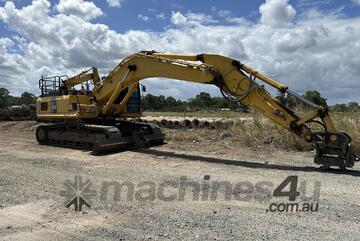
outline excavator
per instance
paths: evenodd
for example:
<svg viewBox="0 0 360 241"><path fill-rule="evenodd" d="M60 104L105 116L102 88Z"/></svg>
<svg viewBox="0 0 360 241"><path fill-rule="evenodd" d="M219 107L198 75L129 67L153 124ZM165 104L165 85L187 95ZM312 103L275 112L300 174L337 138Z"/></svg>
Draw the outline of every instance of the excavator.
<svg viewBox="0 0 360 241"><path fill-rule="evenodd" d="M95 153L107 152L118 149L159 145L164 143L164 135L159 127L153 124L134 121L134 118L141 116L141 93L139 81L147 78L158 77L166 78L217 86L225 99L251 107L262 115L314 145L316 152L314 162L323 168L338 167L343 170L349 167L353 167L355 162L359 161L359 157L351 151L351 137L347 134L336 130L330 117L328 108L317 105L290 90L287 86L244 64L237 60L215 54L200 54L196 55L163 53L154 51L142 51L124 58L106 77L100 77L97 68L94 67L70 78L65 75L42 78L38 82L42 94L37 100L37 119L39 124L36 130L36 138L39 144L85 149ZM281 103L266 90L263 84L269 85L284 94L290 95L312 108L310 112L301 116ZM313 131L311 123L319 124L322 131ZM82 85L80 90L74 87Z"/></svg>

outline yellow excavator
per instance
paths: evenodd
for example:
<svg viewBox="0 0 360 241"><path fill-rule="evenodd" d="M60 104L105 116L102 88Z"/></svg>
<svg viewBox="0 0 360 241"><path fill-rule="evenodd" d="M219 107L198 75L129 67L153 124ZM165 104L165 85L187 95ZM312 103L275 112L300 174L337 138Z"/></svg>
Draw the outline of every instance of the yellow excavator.
<svg viewBox="0 0 360 241"><path fill-rule="evenodd" d="M40 123L36 130L36 138L39 143L43 144L87 149L95 153L136 146L149 146L163 144L164 136L159 127L153 124L137 122L129 118L141 117L141 98L139 81L147 78L160 77L213 85L217 86L224 97L228 100L252 107L261 114L276 123L303 138L308 142L313 143L316 149L315 162L325 168L336 166L343 170L347 167L352 167L359 157L351 151L351 137L345 133L337 131L333 124L326 107L318 106L292 91L285 85L276 81L236 60L224 56L209 54L190 55L162 53L153 51L142 51L127 57L110 72L108 76L100 78L98 70L94 67L70 78L66 75L42 78L38 81L41 94L37 101L37 119ZM313 110L304 116L300 116L282 104L267 91L264 86L257 83L256 79L277 89L282 93L290 95L310 106ZM323 132L315 132L311 130L309 123L316 123L322 126ZM74 87L81 84L80 90Z"/></svg>

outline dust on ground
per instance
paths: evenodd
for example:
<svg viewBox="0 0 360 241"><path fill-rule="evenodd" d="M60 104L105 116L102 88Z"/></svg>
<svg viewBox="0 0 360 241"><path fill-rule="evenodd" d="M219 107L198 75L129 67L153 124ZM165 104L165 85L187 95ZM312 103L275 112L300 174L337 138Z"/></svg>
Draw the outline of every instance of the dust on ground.
<svg viewBox="0 0 360 241"><path fill-rule="evenodd" d="M360 235L360 187L359 182L360 170L358 165L345 174L334 170L326 172L320 170L312 161L313 153L287 152L266 149L256 151L240 147L226 141L206 140L198 142L170 142L165 145L141 150L132 150L99 156L93 155L85 151L38 145L34 137L36 122L25 121L21 122L0 122L0 240L7 240L311 240L357 240ZM139 190L139 186L148 183L178 182L182 178L202 185L206 182L227 182L233 184L247 182L255 185L261 181L272 182L276 188L287 176L297 175L300 181L307 181L310 197L315 181L321 181L321 187L318 212L274 212L266 211L271 203L288 203L287 197L273 197L265 201L257 200L255 196L249 201L235 199L225 200L226 190L221 189L216 200L197 201L194 197L195 189L187 188L184 200L164 201L157 197L153 200L126 200L123 192L119 201L113 199L111 193L105 200L100 197L104 182L131 183ZM66 200L62 193L65 189L64 180L73 181L75 176L81 176L84 181L88 179L92 182L91 189L96 191L96 195L90 199L91 209L84 206L81 212L74 211L74 207L66 208L64 204ZM176 193L172 187L166 187L170 194Z"/></svg>

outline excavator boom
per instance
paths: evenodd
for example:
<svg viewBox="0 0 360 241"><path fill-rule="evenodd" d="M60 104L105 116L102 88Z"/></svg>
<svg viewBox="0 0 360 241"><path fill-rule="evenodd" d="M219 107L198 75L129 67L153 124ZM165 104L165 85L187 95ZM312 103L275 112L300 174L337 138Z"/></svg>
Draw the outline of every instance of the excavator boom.
<svg viewBox="0 0 360 241"><path fill-rule="evenodd" d="M73 119L85 122L100 122L108 117L119 118L129 117L126 106L130 99L138 89L138 82L144 79L154 77L161 77L199 83L215 85L219 88L224 97L230 101L237 102L251 107L264 116L269 119L315 145L317 151L315 162L326 167L337 166L343 169L353 166L358 157L350 151L351 138L346 134L337 131L332 122L327 108L315 105L292 91L286 86L236 60L223 56L210 54L190 55L170 54L151 51L142 51L126 58L117 66L104 79L100 80L96 68L92 68L92 73L85 71L63 83L64 88L71 88L75 85L92 79L94 87L91 93L82 94L76 93L66 97L60 95L55 98L76 98L78 106L71 111L67 110L57 111L53 113L38 111L38 119L61 119L66 120ZM302 117L283 105L268 92L257 82L262 82L271 86L282 92L293 96L313 108L312 112ZM314 122L323 125L324 132L313 132L308 124ZM40 108L42 102L49 101L45 98L40 99L38 104ZM67 104L66 99L61 105ZM133 133L127 135L134 137ZM122 127L122 132L126 131Z"/></svg>

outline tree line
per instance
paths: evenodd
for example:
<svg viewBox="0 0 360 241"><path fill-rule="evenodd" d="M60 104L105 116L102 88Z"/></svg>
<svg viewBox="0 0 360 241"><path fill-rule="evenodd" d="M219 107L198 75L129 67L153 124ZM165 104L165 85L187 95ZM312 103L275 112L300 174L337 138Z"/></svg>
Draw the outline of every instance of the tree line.
<svg viewBox="0 0 360 241"><path fill-rule="evenodd" d="M170 96L166 97L162 95L157 96L150 94L148 94L142 98L143 108L146 111L166 111L181 112L186 110L199 111L197 110L224 109L247 111L246 107L237 103L227 101L227 100L221 97L212 97L209 93L201 92L193 98L184 101L176 99ZM0 88L0 109L4 110L12 106L25 106L33 109L37 98L34 94L27 92L22 93L20 96L12 96L6 88ZM328 107L333 111L339 112L354 111L360 111L360 105L356 102L351 102L347 104L336 104L332 106L328 106L326 99L317 91L308 91L302 96L306 99L318 105ZM301 108L306 108L308 107L294 97L289 95L280 94L275 97L282 103L292 109Z"/></svg>
<svg viewBox="0 0 360 241"><path fill-rule="evenodd" d="M35 119L36 113L36 98L37 98L34 94L27 92L22 93L20 96L12 96L6 88L0 88L0 120L14 120Z"/></svg>
<svg viewBox="0 0 360 241"><path fill-rule="evenodd" d="M303 95L302 95L304 98L316 104L321 106L328 107L331 111L338 112L359 111L360 111L360 107L358 103L356 102L350 102L347 104L337 104L330 106L327 103L326 99L323 97L321 95L318 91L308 91ZM309 107L291 95L280 94L275 97L282 103L292 109L299 108L305 109Z"/></svg>
<svg viewBox="0 0 360 241"><path fill-rule="evenodd" d="M162 95L158 96L152 95L153 94L148 94L142 99L143 107L145 111L172 111L177 112L184 111L189 109L195 111L199 110L220 109L233 109L231 110L240 109L244 109L244 107L236 103L228 101L221 97L213 97L208 93L202 92L194 98L188 99L187 101L177 100L172 97L166 97Z"/></svg>
<svg viewBox="0 0 360 241"><path fill-rule="evenodd" d="M247 111L248 109L244 106L237 103L227 101L227 100L221 97L212 97L209 93L201 92L197 96L186 101L177 100L172 97L166 97L162 95L156 96L149 94L143 97L143 104L144 110L149 111L183 111L187 109L193 110L226 109ZM351 102L347 104L336 104L332 106L328 106L326 99L317 91L307 91L302 96L306 99L318 105L330 108L330 110L337 112L356 111L360 111L360 105L356 102ZM286 106L292 109L304 109L309 108L305 104L291 95L280 94L276 96L277 100Z"/></svg>
<svg viewBox="0 0 360 241"><path fill-rule="evenodd" d="M10 92L5 88L0 88L0 109L5 109L12 106L20 106L24 105L25 106L29 106L36 103L36 98L37 98L34 94L27 92L22 93L20 96L14 96L10 95Z"/></svg>

